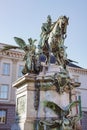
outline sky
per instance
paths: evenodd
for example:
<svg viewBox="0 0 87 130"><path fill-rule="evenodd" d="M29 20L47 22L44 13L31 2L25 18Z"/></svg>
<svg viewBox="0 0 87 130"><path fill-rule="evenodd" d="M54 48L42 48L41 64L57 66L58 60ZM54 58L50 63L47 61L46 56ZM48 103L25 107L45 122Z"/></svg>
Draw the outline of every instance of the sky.
<svg viewBox="0 0 87 130"><path fill-rule="evenodd" d="M77 65L87 69L87 58L86 60L87 52L87 0L0 0L0 43L3 43L13 45L17 45L14 40L14 36L22 38L27 44L28 40L27 39L31 37L31 38L36 39L39 43L41 30L42 23L46 22L47 16L50 15L51 15L52 21L54 22L62 15L67 15L65 16L69 17L69 24L67 28L67 38L66 38L64 43L67 48L66 53L67 51L68 58L77 62L78 62Z"/></svg>

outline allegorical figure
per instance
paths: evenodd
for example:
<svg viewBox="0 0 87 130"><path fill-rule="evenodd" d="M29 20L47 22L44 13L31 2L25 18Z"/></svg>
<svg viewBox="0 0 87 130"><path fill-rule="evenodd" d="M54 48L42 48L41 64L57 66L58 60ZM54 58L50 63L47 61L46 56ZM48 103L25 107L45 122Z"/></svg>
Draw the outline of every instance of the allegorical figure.
<svg viewBox="0 0 87 130"><path fill-rule="evenodd" d="M71 116L70 113L72 108L76 106L76 105L80 103L79 101L73 101L73 102L68 104L68 105L64 107L60 106L53 102L49 101L44 101L44 106L49 108L55 112L53 113L56 113L59 118L58 119L54 119L53 121L53 119L47 120L40 120L40 125L44 125L44 124L50 127L51 128L59 128L59 130L81 130L79 129L73 129L76 127L77 123L81 117L77 114L78 115L75 115Z"/></svg>
<svg viewBox="0 0 87 130"><path fill-rule="evenodd" d="M40 65L38 61L37 62L38 58L37 60L37 55L35 54L36 48L35 44L34 43L36 42L36 38L34 41L32 38L30 38L28 40L29 43L27 45L23 39L16 37L14 37L14 39L16 42L18 46L6 45L7 46L3 46L5 47L1 50L4 51L11 49L20 49L24 51L25 53L23 60L25 61L25 65L23 70L22 71L23 74L30 73L38 73L40 68Z"/></svg>

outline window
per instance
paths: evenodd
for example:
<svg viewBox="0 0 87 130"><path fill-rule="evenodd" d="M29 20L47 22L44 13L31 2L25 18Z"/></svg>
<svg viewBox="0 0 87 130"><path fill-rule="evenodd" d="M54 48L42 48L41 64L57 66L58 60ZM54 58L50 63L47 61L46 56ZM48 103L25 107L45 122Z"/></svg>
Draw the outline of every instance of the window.
<svg viewBox="0 0 87 130"><path fill-rule="evenodd" d="M19 65L18 76L19 77L23 76L22 71L24 67L23 65Z"/></svg>
<svg viewBox="0 0 87 130"><path fill-rule="evenodd" d="M10 75L10 63L4 63L3 66L3 74L6 75Z"/></svg>
<svg viewBox="0 0 87 130"><path fill-rule="evenodd" d="M79 76L77 75L71 75L73 76L72 80L75 82L79 82Z"/></svg>
<svg viewBox="0 0 87 130"><path fill-rule="evenodd" d="M78 95L78 99L80 103L79 104L79 114L82 118L82 114L81 103L81 97L82 96Z"/></svg>
<svg viewBox="0 0 87 130"><path fill-rule="evenodd" d="M9 86L5 84L4 83L1 87L0 85L0 99L2 99L7 100L8 98L8 92Z"/></svg>
<svg viewBox="0 0 87 130"><path fill-rule="evenodd" d="M0 109L0 124L5 124L6 122L6 110L4 110Z"/></svg>

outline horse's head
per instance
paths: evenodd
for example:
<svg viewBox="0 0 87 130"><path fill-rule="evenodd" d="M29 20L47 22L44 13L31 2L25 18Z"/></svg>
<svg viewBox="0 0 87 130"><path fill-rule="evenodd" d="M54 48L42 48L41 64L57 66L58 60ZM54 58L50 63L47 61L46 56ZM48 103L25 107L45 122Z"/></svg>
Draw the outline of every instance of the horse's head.
<svg viewBox="0 0 87 130"><path fill-rule="evenodd" d="M63 35L66 34L67 25L68 25L69 18L65 16L61 16L60 18L59 16L58 23L59 27L61 30L61 32Z"/></svg>
<svg viewBox="0 0 87 130"><path fill-rule="evenodd" d="M53 26L52 24L52 29L50 34L53 35L51 37L57 36L57 38L58 40L60 36L60 39L62 35L62 38L66 38L67 24L68 26L69 22L68 24L69 18L65 16L60 16L56 22L54 22Z"/></svg>

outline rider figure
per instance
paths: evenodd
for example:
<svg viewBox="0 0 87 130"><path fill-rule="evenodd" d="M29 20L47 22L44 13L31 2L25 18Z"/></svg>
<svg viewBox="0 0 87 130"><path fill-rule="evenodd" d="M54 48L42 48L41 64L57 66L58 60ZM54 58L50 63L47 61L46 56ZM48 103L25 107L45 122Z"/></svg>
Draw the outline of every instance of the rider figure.
<svg viewBox="0 0 87 130"><path fill-rule="evenodd" d="M51 27L52 23L51 16L49 14L47 17L47 22L42 24L41 31L42 29L41 35L40 33L41 40L40 38L40 43L39 43L42 48L45 42L45 40L47 40L49 36L50 30L51 32Z"/></svg>

